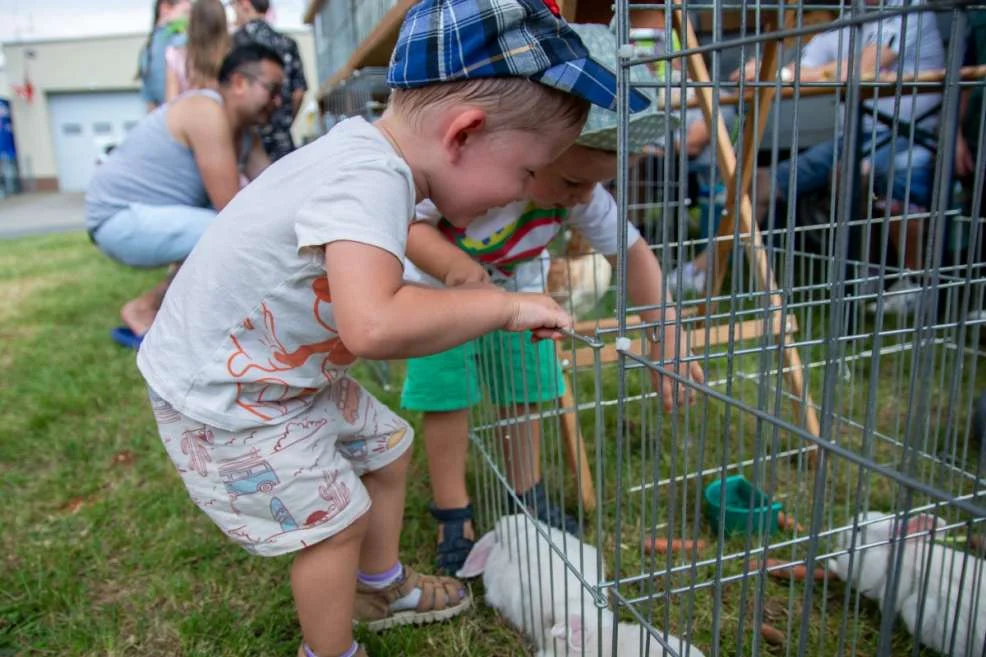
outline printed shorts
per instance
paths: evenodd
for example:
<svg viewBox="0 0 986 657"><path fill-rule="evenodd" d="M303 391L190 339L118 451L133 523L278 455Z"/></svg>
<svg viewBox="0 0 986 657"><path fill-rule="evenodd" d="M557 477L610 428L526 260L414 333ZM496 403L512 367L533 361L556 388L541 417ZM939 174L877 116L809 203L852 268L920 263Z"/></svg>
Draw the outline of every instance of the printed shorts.
<svg viewBox="0 0 986 657"><path fill-rule="evenodd" d="M308 409L280 424L236 432L223 430L186 417L151 390L150 397L161 438L192 499L228 537L252 553L269 557L294 552L315 544L343 531L369 510L371 501L360 479L363 474L381 469L400 458L410 448L414 434L410 426L348 376L343 376L317 395Z"/></svg>

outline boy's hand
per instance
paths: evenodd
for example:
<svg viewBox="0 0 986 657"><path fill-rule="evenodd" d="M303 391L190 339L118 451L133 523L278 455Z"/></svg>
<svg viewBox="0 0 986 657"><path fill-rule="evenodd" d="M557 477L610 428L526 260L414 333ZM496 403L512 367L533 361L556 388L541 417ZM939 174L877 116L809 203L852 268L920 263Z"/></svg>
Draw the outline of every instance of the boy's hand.
<svg viewBox="0 0 986 657"><path fill-rule="evenodd" d="M446 286L451 287L461 286L465 284L485 284L490 282L490 276L484 267L479 263L469 257L456 258L454 263L450 266L443 281Z"/></svg>
<svg viewBox="0 0 986 657"><path fill-rule="evenodd" d="M510 293L511 310L510 318L504 329L510 331L518 331L531 330L535 339L559 339L563 336L558 329L571 329L574 325L573 318L549 296L541 294L519 293Z"/></svg>
<svg viewBox="0 0 986 657"><path fill-rule="evenodd" d="M651 342L650 355L651 360L675 367L679 376L698 384L703 384L705 380L704 372L698 362L692 361L684 362L691 354L682 342L680 349L675 349L676 334L673 327L668 326L665 331L665 343ZM651 371L652 383L655 389L661 389L665 412L670 412L674 409L682 406L689 405L694 401L695 390L676 380L662 375L658 372ZM679 359L675 364L675 357Z"/></svg>

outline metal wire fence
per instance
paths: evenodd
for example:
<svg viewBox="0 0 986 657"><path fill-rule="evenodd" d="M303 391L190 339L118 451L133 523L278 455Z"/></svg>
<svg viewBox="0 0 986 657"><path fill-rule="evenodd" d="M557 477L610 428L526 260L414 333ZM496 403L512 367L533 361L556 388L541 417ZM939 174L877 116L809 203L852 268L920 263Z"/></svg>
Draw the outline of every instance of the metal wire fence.
<svg viewBox="0 0 986 657"><path fill-rule="evenodd" d="M570 538L520 519L496 526L500 543L509 551L525 610L549 592L556 604L545 627L524 627L542 654L873 655L925 654L982 655L986 638L986 601L980 605L984 565L983 435L973 432L975 403L986 389L983 243L986 117L969 116L964 96L986 87L983 69L966 59L969 26L984 7L963 2L870 4L732 3L633 4L617 1L614 27L619 43L628 43L636 12L659 16L669 44L679 34L680 49L652 55L628 48L620 76L620 101L626 99L630 67L664 63L670 74L657 87L665 109L679 118L645 162L633 162L625 152L629 115L621 101L620 170L613 189L621 215L620 244L612 279L600 281L590 253L562 267L549 286L559 299L591 298L578 329L557 347L557 363L567 387L560 399L542 404L477 407L472 417L473 479L482 529L491 529L517 499L512 485L523 468L540 475L552 504L565 507L580 525L595 575L586 578L586 552L572 560ZM643 322L627 291L627 222L637 223L669 276L667 312L681 322ZM704 385L682 377L676 362L649 359L651 339L685 342L707 376ZM515 371L504 357L481 358L483 376L532 390L547 385L536 372ZM659 383L668 376L691 390L694 402L666 414ZM703 157L691 156L683 147L696 120L710 129ZM811 61L810 40L830 43L829 68ZM972 163L955 164L960 137L969 148ZM532 554L540 555L538 568L520 568Z"/></svg>

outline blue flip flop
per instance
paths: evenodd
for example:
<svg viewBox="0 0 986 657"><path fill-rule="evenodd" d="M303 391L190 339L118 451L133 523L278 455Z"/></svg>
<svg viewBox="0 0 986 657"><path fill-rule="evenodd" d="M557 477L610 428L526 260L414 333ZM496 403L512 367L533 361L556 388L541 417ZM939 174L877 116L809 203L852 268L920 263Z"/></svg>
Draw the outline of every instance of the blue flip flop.
<svg viewBox="0 0 986 657"><path fill-rule="evenodd" d="M121 326L111 330L110 334L114 342L126 348L138 349L142 342L144 336L136 335L129 327Z"/></svg>

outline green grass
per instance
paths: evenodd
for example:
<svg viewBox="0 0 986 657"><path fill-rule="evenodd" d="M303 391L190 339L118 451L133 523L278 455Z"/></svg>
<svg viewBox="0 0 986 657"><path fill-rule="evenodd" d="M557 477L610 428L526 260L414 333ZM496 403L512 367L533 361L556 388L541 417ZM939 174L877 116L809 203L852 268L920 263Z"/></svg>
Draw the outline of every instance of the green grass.
<svg viewBox="0 0 986 657"><path fill-rule="evenodd" d="M121 304L158 281L163 272L137 272L114 264L96 251L83 234L0 241L0 409L4 409L0 443L0 555L0 655L175 655L190 656L295 655L299 639L288 580L290 560L255 558L227 540L190 501L160 443L132 351L121 349L108 338ZM380 636L359 635L375 657L405 655L510 656L521 653L523 642L493 612L481 607L459 622L423 629L395 630ZM422 450L416 450L402 542L405 561L431 571L435 527L427 514L427 484ZM396 408L398 392L381 390L361 366L359 376L384 401Z"/></svg>
<svg viewBox="0 0 986 657"><path fill-rule="evenodd" d="M227 540L190 501L160 444L132 352L117 347L107 338L121 304L159 280L161 271L138 272L110 263L80 234L0 242L0 409L4 409L0 443L0 560L0 657L11 655L294 655L299 639L288 582L289 558L255 558ZM639 549L640 538L670 521L674 536L698 535L709 542L700 558L715 559L719 545L696 509L696 497L711 477L633 495L616 489L615 413L585 409L579 417L592 455L598 445L604 455L600 512L605 536L588 535L604 551L611 574L618 549L624 576L659 573L647 584L621 584L620 593L632 598L677 586L714 581L715 568L708 566L668 578L661 574L669 562L652 560ZM623 456L624 489L668 475L754 455L800 444L799 440L734 408L728 416L722 403L703 399L677 423L658 412L653 399L630 404ZM464 617L443 625L359 636L374 657L405 655L487 657L525 654L525 642L491 611L480 605ZM691 595L659 596L639 607L659 625L690 636L707 654L713 642L713 597L709 589ZM401 548L405 562L430 571L434 553L434 523L427 514L428 486L422 449L415 448ZM751 654L754 595L762 582L757 577L720 585L719 633L723 654ZM803 522L812 501L812 472L802 460L764 460L759 475ZM845 589L832 579L814 596L807 654L834 654ZM905 354L880 366L876 422L890 436L898 436L910 357ZM801 588L769 579L763 582L764 618L792 637L787 649L794 655L802 610ZM824 528L845 525L859 469L835 462L826 475ZM863 655L875 654L879 615L874 605L850 598L849 635ZM872 376L866 360L853 365L853 384L841 386L835 400L840 416L858 419L866 406L858 397ZM559 462L558 420L545 421L545 476L552 491L573 489ZM390 390L382 388L365 364L356 374L381 400L396 408L401 368L393 366ZM758 385L734 375L729 395L772 410L774 401L758 401ZM472 482L486 510L492 488L488 466L475 459ZM868 476L868 496L873 504L889 504L898 491L891 483ZM923 465L918 477L959 493L969 486L958 477L943 479ZM863 433L843 423L836 430L848 444L862 450ZM596 388L591 374L578 375L579 401L592 400ZM872 455L882 462L895 463L900 451L880 442ZM601 393L604 400L615 400L616 374L607 368ZM933 384L931 410L947 407L948 390ZM758 371L756 355L733 359L735 371ZM769 555L776 558L804 558L804 542ZM895 634L894 654L907 652L909 639L899 627ZM647 388L638 371L627 378L631 395ZM747 548L742 538L732 538L722 548L726 556ZM928 448L939 449L945 440L940 431L928 430ZM724 576L742 572L740 559L723 563ZM622 501L622 534L615 536L615 503ZM934 370L956 366L958 356L941 356ZM713 362L713 376L725 377L725 357ZM821 369L810 373L811 389L821 390ZM792 420L790 405L784 402L777 413ZM478 519L483 530L493 521L488 512ZM490 435L480 431L479 438L490 447ZM690 563L675 556L674 565Z"/></svg>

